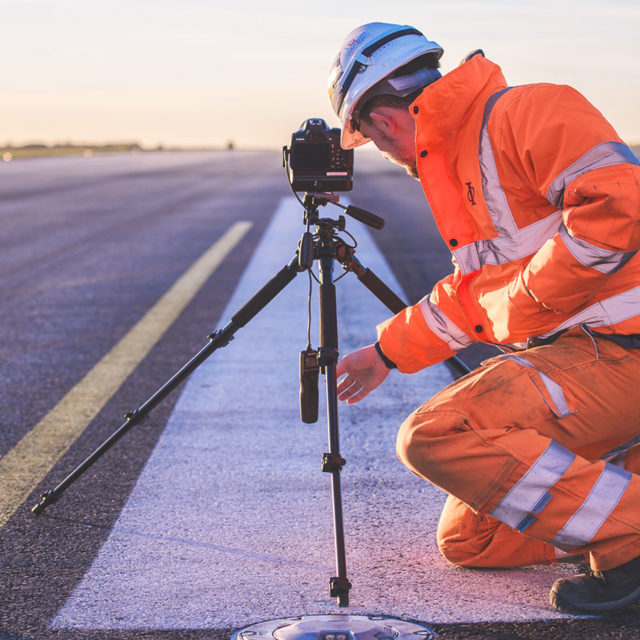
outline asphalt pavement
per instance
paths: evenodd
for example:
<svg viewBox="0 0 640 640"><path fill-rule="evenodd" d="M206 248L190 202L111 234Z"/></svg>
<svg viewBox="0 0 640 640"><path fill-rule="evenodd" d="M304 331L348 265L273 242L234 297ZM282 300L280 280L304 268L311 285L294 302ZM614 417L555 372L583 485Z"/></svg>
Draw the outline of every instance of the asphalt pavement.
<svg viewBox="0 0 640 640"><path fill-rule="evenodd" d="M0 307L4 336L0 344L1 468L17 469L0 489L0 638L227 638L234 628L273 617L338 611L327 592L332 566L328 479L319 470L318 456L327 446L323 425L302 425L297 416L297 353L306 343L306 276L299 276L290 288L98 462L39 517L29 512L40 492L58 483L121 423L123 413L139 405L205 343L207 334L220 326L259 284L290 259L302 228L300 207L291 199L278 152L172 152L21 161L0 165ZM367 406L341 407L348 565L354 582L351 612L394 615L427 623L443 638L639 638L637 611L608 620L564 617L548 608L546 591L556 576L574 572L575 565L492 572L463 571L447 565L435 550L434 529L443 494L405 471L393 454L394 431L408 410L452 379L447 367L441 364L416 376L394 375L387 393ZM418 184L366 153L356 168L356 187L348 198L387 219L385 230L372 233L349 221L348 227L360 241L359 257L412 303L450 269L450 257L430 218ZM349 274L338 285L342 348L347 350L365 342L386 312ZM494 351L480 345L462 354L472 368Z"/></svg>

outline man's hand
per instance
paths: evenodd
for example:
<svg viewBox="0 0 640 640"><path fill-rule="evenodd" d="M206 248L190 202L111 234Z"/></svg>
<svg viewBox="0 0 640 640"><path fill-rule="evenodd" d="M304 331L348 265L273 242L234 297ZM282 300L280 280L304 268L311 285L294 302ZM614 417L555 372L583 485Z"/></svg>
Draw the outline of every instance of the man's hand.
<svg viewBox="0 0 640 640"><path fill-rule="evenodd" d="M337 366L337 377L346 376L338 382L337 389L339 400L352 404L361 400L382 383L390 371L381 359L373 344L352 352L341 359Z"/></svg>

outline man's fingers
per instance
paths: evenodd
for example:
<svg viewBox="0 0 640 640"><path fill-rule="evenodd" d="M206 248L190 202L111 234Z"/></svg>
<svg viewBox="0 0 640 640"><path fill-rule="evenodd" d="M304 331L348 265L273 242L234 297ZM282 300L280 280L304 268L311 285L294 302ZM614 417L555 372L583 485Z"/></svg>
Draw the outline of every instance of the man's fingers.
<svg viewBox="0 0 640 640"><path fill-rule="evenodd" d="M360 386L357 382L357 379L353 376L349 375L339 382L337 386L338 399L342 401L346 399L351 396L356 389Z"/></svg>
<svg viewBox="0 0 640 640"><path fill-rule="evenodd" d="M349 397L346 401L348 405L354 404L354 403L358 402L366 397L369 393L369 389L364 387L360 387L358 391Z"/></svg>
<svg viewBox="0 0 640 640"><path fill-rule="evenodd" d="M341 381L337 388L338 394L338 400L347 402L347 404L352 404L361 400L367 396L371 389L370 389L356 377L351 375L349 375Z"/></svg>
<svg viewBox="0 0 640 640"><path fill-rule="evenodd" d="M349 374L345 376L345 377L338 381L337 385L338 391L348 388L354 382L356 378L351 374Z"/></svg>

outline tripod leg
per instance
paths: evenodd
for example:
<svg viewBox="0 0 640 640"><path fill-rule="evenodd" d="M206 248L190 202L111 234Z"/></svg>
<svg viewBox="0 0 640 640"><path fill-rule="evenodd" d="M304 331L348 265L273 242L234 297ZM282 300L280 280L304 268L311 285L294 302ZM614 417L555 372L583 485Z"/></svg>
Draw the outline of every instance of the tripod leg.
<svg viewBox="0 0 640 640"><path fill-rule="evenodd" d="M132 428L144 420L153 409L159 404L216 350L227 345L233 338L236 331L247 323L254 317L281 291L292 281L301 269L298 263L298 254L257 292L231 319L227 325L209 336L209 343L204 347L144 403L140 407L125 415L126 421L63 480L54 489L45 491L41 496L41 500L32 509L33 514L39 514L50 504L57 501L64 491L124 435Z"/></svg>
<svg viewBox="0 0 640 640"><path fill-rule="evenodd" d="M337 310L335 285L333 283L333 257L329 255L320 258L320 334L319 363L324 369L326 380L326 388L329 452L323 455L323 471L331 473L333 519L334 523L335 556L337 576L330 578L330 596L338 598L338 606L348 606L350 583L347 576L340 475L341 468L345 463L339 452L337 385L336 367L338 356Z"/></svg>
<svg viewBox="0 0 640 640"><path fill-rule="evenodd" d="M359 280L391 311L395 314L400 312L407 306L383 281L378 278L374 272L367 268L351 253L348 263L343 262L348 269L354 272ZM470 372L470 368L457 356L453 356L444 361L456 378L461 377Z"/></svg>

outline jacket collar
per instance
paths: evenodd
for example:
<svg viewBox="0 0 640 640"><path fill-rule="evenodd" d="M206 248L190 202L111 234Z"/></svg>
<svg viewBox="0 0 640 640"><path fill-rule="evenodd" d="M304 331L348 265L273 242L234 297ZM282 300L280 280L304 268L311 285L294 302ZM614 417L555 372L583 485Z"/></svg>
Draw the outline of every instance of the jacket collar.
<svg viewBox="0 0 640 640"><path fill-rule="evenodd" d="M422 145L432 148L451 141L456 136L456 131L468 121L471 114L479 107L483 108L486 100L494 93L508 86L499 66L480 55L476 55L425 88L409 108L416 121L416 140Z"/></svg>

